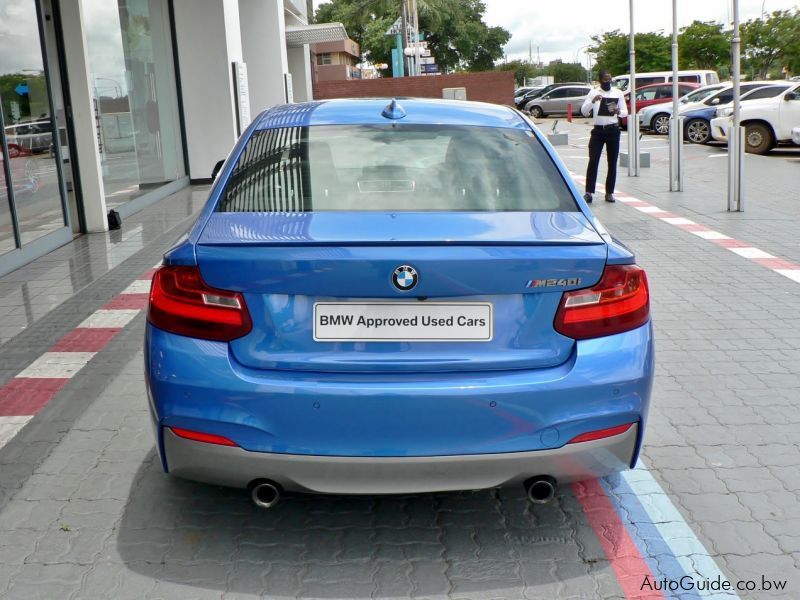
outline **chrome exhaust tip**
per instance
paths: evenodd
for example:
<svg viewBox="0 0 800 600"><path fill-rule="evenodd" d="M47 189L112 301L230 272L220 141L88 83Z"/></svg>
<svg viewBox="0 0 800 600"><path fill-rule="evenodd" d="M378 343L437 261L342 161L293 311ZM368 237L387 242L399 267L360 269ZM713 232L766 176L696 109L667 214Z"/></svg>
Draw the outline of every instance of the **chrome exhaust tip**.
<svg viewBox="0 0 800 600"><path fill-rule="evenodd" d="M279 501L281 497L280 489L277 484L267 481L262 480L251 484L251 499L256 506L263 509L268 509L275 506Z"/></svg>
<svg viewBox="0 0 800 600"><path fill-rule="evenodd" d="M524 484L527 497L533 504L545 504L551 501L555 496L557 483L553 477L547 476L539 476L528 479Z"/></svg>

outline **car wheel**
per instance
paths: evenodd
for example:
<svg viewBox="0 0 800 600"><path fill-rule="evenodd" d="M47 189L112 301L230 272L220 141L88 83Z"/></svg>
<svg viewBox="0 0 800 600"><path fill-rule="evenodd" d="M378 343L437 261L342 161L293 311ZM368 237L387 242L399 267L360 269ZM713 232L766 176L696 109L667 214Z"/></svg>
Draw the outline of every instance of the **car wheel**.
<svg viewBox="0 0 800 600"><path fill-rule="evenodd" d="M685 136L690 142L698 144L704 144L708 142L710 138L710 127L708 121L701 119L692 119L685 125Z"/></svg>
<svg viewBox="0 0 800 600"><path fill-rule="evenodd" d="M652 128L654 132L660 135L665 135L669 133L670 119L669 114L665 113L658 113L652 120Z"/></svg>
<svg viewBox="0 0 800 600"><path fill-rule="evenodd" d="M765 154L773 148L774 144L772 132L768 126L757 123L746 125L745 132L745 148L747 152L758 154Z"/></svg>
<svg viewBox="0 0 800 600"><path fill-rule="evenodd" d="M531 108L530 113L533 117L538 119L544 117L544 114L540 106L535 106Z"/></svg>

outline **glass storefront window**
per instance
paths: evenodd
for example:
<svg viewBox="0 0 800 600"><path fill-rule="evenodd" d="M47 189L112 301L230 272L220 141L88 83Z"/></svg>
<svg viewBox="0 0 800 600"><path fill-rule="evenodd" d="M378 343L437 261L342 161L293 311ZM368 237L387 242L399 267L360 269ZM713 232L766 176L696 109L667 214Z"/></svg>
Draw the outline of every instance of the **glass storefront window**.
<svg viewBox="0 0 800 600"><path fill-rule="evenodd" d="M8 159L14 203L22 245L60 228L66 225L62 197L62 190L53 143L55 138L35 0L0 0L0 23L14 25L0 30L0 107L3 119L3 134L8 151ZM0 251L9 249L9 238L14 244L8 192L5 180L0 191Z"/></svg>
<svg viewBox="0 0 800 600"><path fill-rule="evenodd" d="M112 208L185 175L181 138L167 0L82 0L86 25L90 72L95 102L96 117L100 127L98 143L101 155L107 206Z"/></svg>
<svg viewBox="0 0 800 600"><path fill-rule="evenodd" d="M16 246L14 234L9 195L5 172L5 155L0 147L0 254L13 250Z"/></svg>

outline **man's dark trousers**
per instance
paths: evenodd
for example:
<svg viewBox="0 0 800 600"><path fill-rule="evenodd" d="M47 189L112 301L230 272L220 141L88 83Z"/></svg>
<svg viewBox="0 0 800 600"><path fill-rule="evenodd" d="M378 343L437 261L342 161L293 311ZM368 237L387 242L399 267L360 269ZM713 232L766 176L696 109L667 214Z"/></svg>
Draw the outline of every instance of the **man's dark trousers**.
<svg viewBox="0 0 800 600"><path fill-rule="evenodd" d="M613 194L615 189L617 160L619 153L620 131L619 126L614 125L610 126L595 126L592 130L589 145L589 163L586 176L586 192L591 193L595 192L598 167L604 144L605 145L608 165L605 194Z"/></svg>

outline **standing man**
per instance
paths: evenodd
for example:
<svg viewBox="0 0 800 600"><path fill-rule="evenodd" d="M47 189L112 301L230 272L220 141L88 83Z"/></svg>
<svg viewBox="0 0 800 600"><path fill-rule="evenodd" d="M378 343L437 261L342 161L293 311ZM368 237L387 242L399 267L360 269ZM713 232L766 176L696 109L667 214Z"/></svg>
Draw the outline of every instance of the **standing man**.
<svg viewBox="0 0 800 600"><path fill-rule="evenodd" d="M620 131L618 118L627 116L627 109L623 92L611 86L612 77L609 71L604 70L599 72L600 90L595 89L591 90L582 104L581 111L584 116L589 117L591 112L594 126L592 130L589 145L589 161L586 177L586 192L583 199L591 204L595 190L599 161L605 144L608 166L605 189L605 201L615 203L614 193L616 177L616 165L619 153Z"/></svg>

